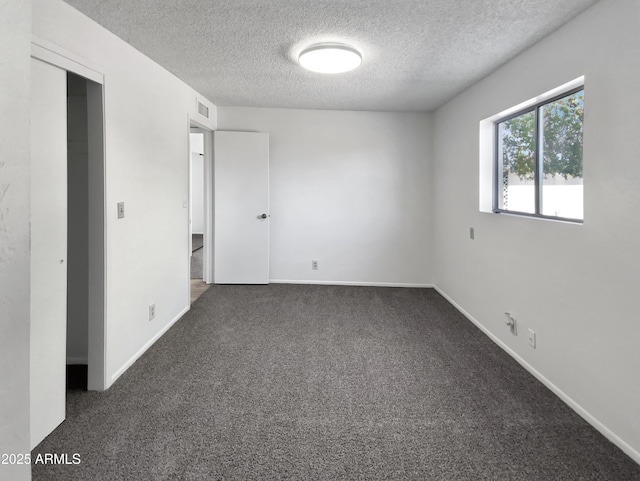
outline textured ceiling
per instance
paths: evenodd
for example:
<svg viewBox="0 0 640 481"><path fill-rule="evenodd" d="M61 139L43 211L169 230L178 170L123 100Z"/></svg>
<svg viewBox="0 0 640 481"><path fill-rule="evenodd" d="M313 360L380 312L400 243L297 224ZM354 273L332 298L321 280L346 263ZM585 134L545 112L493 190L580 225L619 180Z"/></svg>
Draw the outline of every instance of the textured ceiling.
<svg viewBox="0 0 640 481"><path fill-rule="evenodd" d="M70 4L105 27L172 72L217 105L323 109L421 111L433 110L593 4L597 0L65 0ZM363 65L355 71L337 75L322 75L304 70L296 62L297 54L308 45L324 41L349 43L363 53Z"/></svg>

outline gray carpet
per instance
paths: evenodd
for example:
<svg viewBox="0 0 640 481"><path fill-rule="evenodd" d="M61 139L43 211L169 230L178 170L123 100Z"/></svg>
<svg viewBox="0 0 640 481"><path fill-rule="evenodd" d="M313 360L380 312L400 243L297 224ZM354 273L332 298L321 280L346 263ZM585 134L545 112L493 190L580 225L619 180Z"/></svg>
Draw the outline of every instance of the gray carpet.
<svg viewBox="0 0 640 481"><path fill-rule="evenodd" d="M640 467L598 433L487 338L433 290L354 287L273 285L265 286L212 286L192 307L190 311L105 393L69 392L67 420L32 453L80 453L82 461L79 465L33 465L33 480L593 480L640 480Z"/></svg>

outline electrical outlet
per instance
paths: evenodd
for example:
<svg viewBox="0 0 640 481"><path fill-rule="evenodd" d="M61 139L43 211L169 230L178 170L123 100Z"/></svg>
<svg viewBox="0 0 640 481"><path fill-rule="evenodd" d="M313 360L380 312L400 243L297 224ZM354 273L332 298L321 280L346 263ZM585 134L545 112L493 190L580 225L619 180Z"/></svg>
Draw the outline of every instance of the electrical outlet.
<svg viewBox="0 0 640 481"><path fill-rule="evenodd" d="M153 320L155 317L155 304L151 304L149 307L149 321Z"/></svg>
<svg viewBox="0 0 640 481"><path fill-rule="evenodd" d="M528 342L531 347L535 349L536 347L536 334L532 329L528 329Z"/></svg>
<svg viewBox="0 0 640 481"><path fill-rule="evenodd" d="M473 240L475 239L475 229L472 227L470 227L469 232L470 239Z"/></svg>
<svg viewBox="0 0 640 481"><path fill-rule="evenodd" d="M312 260L312 270L318 270L318 260Z"/></svg>

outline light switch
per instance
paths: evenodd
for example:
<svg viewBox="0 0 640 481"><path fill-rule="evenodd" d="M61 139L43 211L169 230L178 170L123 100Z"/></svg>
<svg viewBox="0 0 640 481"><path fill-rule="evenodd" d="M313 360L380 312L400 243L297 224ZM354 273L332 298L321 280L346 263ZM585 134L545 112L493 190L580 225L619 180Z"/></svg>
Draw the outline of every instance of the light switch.
<svg viewBox="0 0 640 481"><path fill-rule="evenodd" d="M124 202L120 202L117 204L118 214L118 218L124 218L125 214L124 207Z"/></svg>

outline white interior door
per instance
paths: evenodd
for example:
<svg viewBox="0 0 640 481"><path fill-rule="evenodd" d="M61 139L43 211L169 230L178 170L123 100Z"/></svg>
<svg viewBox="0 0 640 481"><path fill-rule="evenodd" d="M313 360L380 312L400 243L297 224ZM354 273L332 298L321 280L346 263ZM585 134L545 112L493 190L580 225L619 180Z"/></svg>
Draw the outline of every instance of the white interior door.
<svg viewBox="0 0 640 481"><path fill-rule="evenodd" d="M36 446L65 419L66 373L67 243L67 128L66 71L32 58L31 65L31 282L30 317L31 321L30 348L30 408L31 424L30 439L32 448Z"/></svg>
<svg viewBox="0 0 640 481"><path fill-rule="evenodd" d="M214 215L215 221L214 238L214 282L220 284L269 284L269 138L267 133L233 132L214 132Z"/></svg>

